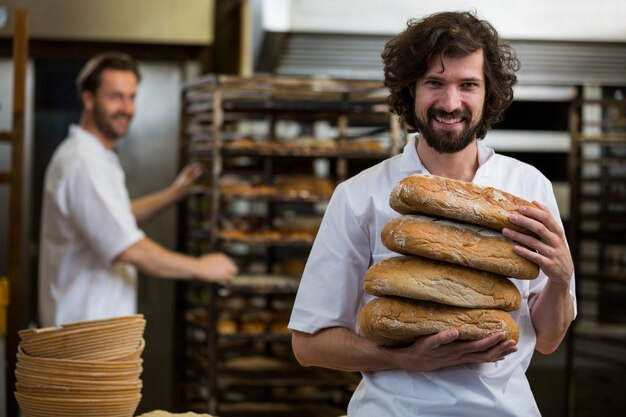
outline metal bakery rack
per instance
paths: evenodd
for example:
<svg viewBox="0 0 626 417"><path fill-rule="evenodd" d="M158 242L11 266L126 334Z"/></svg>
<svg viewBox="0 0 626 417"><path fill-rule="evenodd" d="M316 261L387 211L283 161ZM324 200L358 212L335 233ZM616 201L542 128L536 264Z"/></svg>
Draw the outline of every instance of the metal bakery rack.
<svg viewBox="0 0 626 417"><path fill-rule="evenodd" d="M611 395L625 385L626 353L626 101L610 99L582 100L573 103L570 113L571 148L569 160L571 195L570 241L575 263L579 315L570 332L567 363L569 416L623 415L626 405L626 397Z"/></svg>
<svg viewBox="0 0 626 417"><path fill-rule="evenodd" d="M398 119L388 113L385 90L380 82L300 78L207 76L185 86L182 92L181 163L200 162L207 167L203 191L189 199L181 215L181 246L190 253L199 254L219 250L235 258L241 272L235 283L227 286L187 283L180 284L178 302L179 344L177 397L180 409L202 411L221 416L328 416L345 414L347 402L361 377L357 374L302 367L293 358L287 324L300 277L327 203L336 185L364 169L398 152L404 141Z"/></svg>

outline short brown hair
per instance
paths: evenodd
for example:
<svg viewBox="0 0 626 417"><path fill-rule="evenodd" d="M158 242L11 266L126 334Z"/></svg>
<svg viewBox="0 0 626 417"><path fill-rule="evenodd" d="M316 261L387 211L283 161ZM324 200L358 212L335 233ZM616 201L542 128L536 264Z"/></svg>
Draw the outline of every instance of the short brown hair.
<svg viewBox="0 0 626 417"><path fill-rule="evenodd" d="M141 78L138 68L137 61L129 55L124 53L113 51L109 51L97 55L91 58L85 65L80 72L76 80L76 87L79 94L83 91L88 91L95 93L101 82L101 75L104 70L109 69L133 71L139 82Z"/></svg>
<svg viewBox="0 0 626 417"><path fill-rule="evenodd" d="M410 20L405 30L386 43L382 56L384 67L384 84L390 91L388 102L391 111L401 116L406 124L415 132L416 128L413 92L416 81L425 75L430 59L434 56L466 56L483 49L486 91L482 123L477 130L477 138L482 139L493 124L502 120L504 112L513 101L513 87L517 82L516 72L521 66L513 50L509 45L501 41L495 28L487 21L479 19L469 12L443 12L427 16L419 20Z"/></svg>

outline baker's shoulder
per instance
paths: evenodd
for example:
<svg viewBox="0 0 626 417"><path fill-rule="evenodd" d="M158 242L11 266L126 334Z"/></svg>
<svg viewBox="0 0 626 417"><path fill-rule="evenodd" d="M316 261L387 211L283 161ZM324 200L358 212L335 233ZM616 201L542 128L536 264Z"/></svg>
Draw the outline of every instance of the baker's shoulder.
<svg viewBox="0 0 626 417"><path fill-rule="evenodd" d="M86 159L87 154L83 148L80 143L72 138L67 138L61 143L55 151L51 160L51 163L62 163L70 165L80 163Z"/></svg>
<svg viewBox="0 0 626 417"><path fill-rule="evenodd" d="M342 188L347 192L354 192L358 193L369 190L371 192L381 188L387 188L392 184L393 179L398 175L393 173L397 170L398 161L401 155L396 155L386 159L370 167L365 169L357 174L341 183L338 187Z"/></svg>
<svg viewBox="0 0 626 417"><path fill-rule="evenodd" d="M495 155L496 169L491 176L493 181L490 185L502 189L529 201L536 200L545 204L545 203L554 199L554 192L552 182L537 168L527 163L511 157L502 155Z"/></svg>
<svg viewBox="0 0 626 417"><path fill-rule="evenodd" d="M98 162L94 160L93 155L78 141L71 137L66 139L58 146L53 155L46 170L48 177L58 180L70 176L78 174L83 174L98 167Z"/></svg>
<svg viewBox="0 0 626 417"><path fill-rule="evenodd" d="M548 182L547 177L537 168L530 164L509 156L498 154L494 154L494 164L499 173L510 175L514 175L529 181L535 181Z"/></svg>
<svg viewBox="0 0 626 417"><path fill-rule="evenodd" d="M389 202L389 197L391 189L397 180L399 174L395 162L398 158L394 156L364 170L343 182L338 185L333 195L332 202L333 209L337 207L349 206L354 216L358 217L364 224L371 222L372 217L384 212L390 211Z"/></svg>

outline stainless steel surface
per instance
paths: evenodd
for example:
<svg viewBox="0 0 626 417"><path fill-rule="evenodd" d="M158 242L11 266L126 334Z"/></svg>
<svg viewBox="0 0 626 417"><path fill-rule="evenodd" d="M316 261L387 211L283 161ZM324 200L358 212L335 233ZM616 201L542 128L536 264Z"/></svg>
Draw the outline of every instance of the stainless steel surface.
<svg viewBox="0 0 626 417"><path fill-rule="evenodd" d="M124 138L118 147L121 162L126 173L127 185L132 198L159 190L171 183L178 172L179 94L183 77L183 68L179 64L168 62L142 62L140 68L142 79L137 97L136 112L128 137ZM169 280L141 276L139 287L139 311L145 315L147 322L145 337L147 342L143 357L144 363L142 399L138 410L169 409L172 379L174 299L174 283ZM142 228L148 236L167 248L174 249L176 240L176 219L175 210L169 210Z"/></svg>

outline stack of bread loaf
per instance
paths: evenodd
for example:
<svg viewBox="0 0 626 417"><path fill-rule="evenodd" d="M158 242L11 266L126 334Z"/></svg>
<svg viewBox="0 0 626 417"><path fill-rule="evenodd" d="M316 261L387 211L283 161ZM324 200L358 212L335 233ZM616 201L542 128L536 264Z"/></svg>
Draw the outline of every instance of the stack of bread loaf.
<svg viewBox="0 0 626 417"><path fill-rule="evenodd" d="M402 215L387 222L381 233L382 242L387 248L404 256L390 258L373 265L367 272L364 279L364 290L378 297L364 306L359 316L359 325L363 335L381 345L397 346L411 344L418 337L449 329L458 329L460 341L478 339L503 331L509 339L519 340L519 331L516 323L507 312L519 309L522 298L517 288L507 277L522 279L535 279L539 272L537 265L513 252L513 247L519 244L505 237L501 232L504 226L530 235L532 233L510 222L509 217L521 207L533 205L527 201L497 189L430 175L414 175L401 180L393 189L390 196L390 206Z"/></svg>

